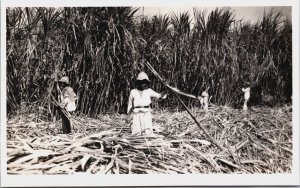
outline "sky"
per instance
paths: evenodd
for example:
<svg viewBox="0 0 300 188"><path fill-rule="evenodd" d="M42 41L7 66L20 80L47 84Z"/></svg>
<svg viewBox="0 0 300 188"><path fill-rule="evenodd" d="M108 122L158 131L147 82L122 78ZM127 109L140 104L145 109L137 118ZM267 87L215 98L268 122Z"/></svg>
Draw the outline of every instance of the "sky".
<svg viewBox="0 0 300 188"><path fill-rule="evenodd" d="M237 20L242 19L245 21L251 21L249 22L254 23L259 19L261 19L264 13L265 9L267 13L268 12L272 9L281 11L284 17L291 18L291 7L286 6L286 7L275 6L273 7L252 7L248 6L250 7L230 7L234 12L235 13L235 17ZM156 7L158 8L152 7L144 7L139 10L139 14L144 14L150 16L161 14L163 14L161 15L173 13L178 14L182 12L188 11L191 15L192 18L193 16L193 7ZM207 10L207 14L208 13L212 10L214 10L218 7L194 7L198 10Z"/></svg>

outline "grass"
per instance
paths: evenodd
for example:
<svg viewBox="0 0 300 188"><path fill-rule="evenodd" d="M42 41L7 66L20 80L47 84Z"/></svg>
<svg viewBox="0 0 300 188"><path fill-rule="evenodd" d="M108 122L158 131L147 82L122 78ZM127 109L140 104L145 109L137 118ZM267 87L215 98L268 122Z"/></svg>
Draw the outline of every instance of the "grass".
<svg viewBox="0 0 300 188"><path fill-rule="evenodd" d="M61 130L61 121L55 121L51 122L39 120L37 114L9 117L7 124L7 146L8 154L7 169L9 174L74 174L78 173L103 174L162 174L225 173L241 173L245 174L262 173L272 174L277 173L291 173L292 165L292 111L289 105L271 108L263 107L254 107L247 113L225 106L217 106L211 105L208 113L195 107L192 111L199 121L218 142L228 150L224 153L217 147L209 142L206 137L185 111L173 110L155 110L153 115L154 127L156 131L156 135L141 137L131 137L129 131L129 125L125 123L125 116L120 114L100 115L96 118L89 118L85 116L73 117L76 127L72 134L68 135L59 134Z"/></svg>

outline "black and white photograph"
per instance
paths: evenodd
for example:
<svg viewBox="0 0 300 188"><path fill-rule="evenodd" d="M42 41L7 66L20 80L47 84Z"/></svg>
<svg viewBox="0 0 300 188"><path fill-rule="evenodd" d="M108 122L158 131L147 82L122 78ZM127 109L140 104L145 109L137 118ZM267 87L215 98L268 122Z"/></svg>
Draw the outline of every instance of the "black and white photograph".
<svg viewBox="0 0 300 188"><path fill-rule="evenodd" d="M299 114L295 114L295 101L299 101L299 92L294 83L299 84L299 70L295 70L295 49L295 28L292 16L299 11L292 4L260 6L253 5L249 6L202 6L201 1L196 5L176 6L171 3L167 6L154 5L150 6L107 6L103 5L61 6L2 6L2 28L1 58L1 98L1 124L2 152L1 173L13 178L28 176L72 177L76 175L99 177L126 175L208 175L278 175L288 176L299 173L299 143L295 143L295 136L299 142L299 128L295 129L295 122L299 122ZM150 186L153 179L147 179ZM213 186L216 180L211 180Z"/></svg>

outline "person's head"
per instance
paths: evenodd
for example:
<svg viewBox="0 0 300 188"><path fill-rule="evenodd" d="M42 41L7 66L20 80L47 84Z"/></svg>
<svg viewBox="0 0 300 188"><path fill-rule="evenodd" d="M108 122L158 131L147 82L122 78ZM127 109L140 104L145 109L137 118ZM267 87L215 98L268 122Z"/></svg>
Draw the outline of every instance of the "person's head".
<svg viewBox="0 0 300 188"><path fill-rule="evenodd" d="M245 88L250 87L250 82L246 81L244 84L244 87L247 87Z"/></svg>
<svg viewBox="0 0 300 188"><path fill-rule="evenodd" d="M144 72L140 72L137 78L136 82L136 86L138 90L144 90L148 88L150 84L150 81L146 73Z"/></svg>
<svg viewBox="0 0 300 188"><path fill-rule="evenodd" d="M66 76L63 77L58 81L60 86L63 87L65 87L69 85L69 78Z"/></svg>
<svg viewBox="0 0 300 188"><path fill-rule="evenodd" d="M149 88L150 82L145 79L143 80L137 80L136 82L136 86L138 90L142 90L141 91Z"/></svg>

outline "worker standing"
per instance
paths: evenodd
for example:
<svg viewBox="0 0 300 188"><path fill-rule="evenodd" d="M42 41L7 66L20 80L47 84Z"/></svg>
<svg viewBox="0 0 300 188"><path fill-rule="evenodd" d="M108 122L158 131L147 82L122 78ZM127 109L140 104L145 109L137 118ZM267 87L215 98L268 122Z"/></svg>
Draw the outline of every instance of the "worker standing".
<svg viewBox="0 0 300 188"><path fill-rule="evenodd" d="M205 111L208 111L208 98L209 96L207 91L205 91L207 90L203 91L201 97L202 95L203 101L203 107Z"/></svg>
<svg viewBox="0 0 300 188"><path fill-rule="evenodd" d="M76 105L75 101L77 100L77 97L75 93L69 84L69 78L65 76L66 77L63 77L58 81L59 85L62 89L60 95L60 103L59 103L62 120L62 128L63 134L67 134L71 133L72 123L67 113L72 112L74 112L76 109Z"/></svg>
<svg viewBox="0 0 300 188"><path fill-rule="evenodd" d="M133 114L133 122L131 128L131 135L146 135L151 134L153 133L152 120L152 110L150 106L151 102L151 98L155 98L157 99L162 98L162 99L166 98L167 94L163 93L157 93L150 88L149 87L150 83L151 83L146 73L144 72L140 72L138 76L135 85L136 83L136 88L131 90L129 98L128 105L127 113L128 115L126 121L129 122L131 114Z"/></svg>
<svg viewBox="0 0 300 188"><path fill-rule="evenodd" d="M199 100L201 108L202 108L206 111L208 111L208 107L209 99L208 100L209 96L207 90L206 90L202 92L201 96L198 96L197 99Z"/></svg>
<svg viewBox="0 0 300 188"><path fill-rule="evenodd" d="M244 93L244 99L243 110L246 111L248 110L248 106L247 105L250 98L250 83L248 82L245 83L245 89L243 86L242 90Z"/></svg>

